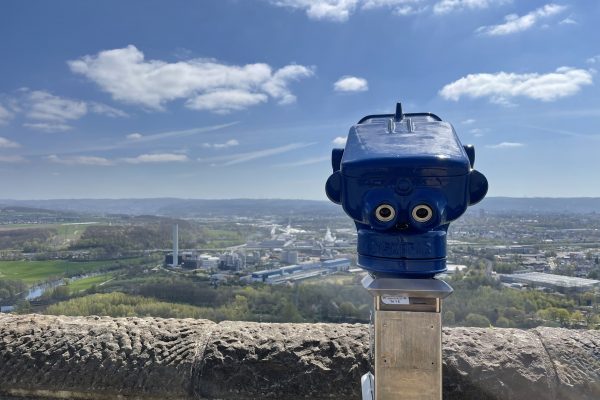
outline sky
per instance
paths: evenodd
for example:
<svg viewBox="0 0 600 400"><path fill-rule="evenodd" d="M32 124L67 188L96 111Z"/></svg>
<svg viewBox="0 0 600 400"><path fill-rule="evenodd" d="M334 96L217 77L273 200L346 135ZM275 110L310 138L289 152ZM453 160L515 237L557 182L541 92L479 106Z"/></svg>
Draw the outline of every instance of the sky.
<svg viewBox="0 0 600 400"><path fill-rule="evenodd" d="M51 1L3 0L0 5L0 198L13 199L167 197L198 198L278 198L325 199L324 183L331 172L330 149L343 146L349 128L367 114L392 113L398 100L406 112L433 112L453 124L463 144L476 145L476 168L487 176L490 186L488 196L555 197L600 196L600 2L581 0L550 1L486 0L289 0Z"/></svg>

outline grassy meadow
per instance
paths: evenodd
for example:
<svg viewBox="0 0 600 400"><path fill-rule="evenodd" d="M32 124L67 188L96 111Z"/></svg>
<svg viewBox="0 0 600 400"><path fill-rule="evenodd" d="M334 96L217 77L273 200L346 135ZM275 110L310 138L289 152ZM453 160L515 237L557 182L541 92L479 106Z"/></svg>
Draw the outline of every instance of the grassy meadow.
<svg viewBox="0 0 600 400"><path fill-rule="evenodd" d="M63 260L48 260L46 261L0 261L0 279L21 280L29 285L47 280L53 278L67 277L99 270L115 265L115 261L72 262Z"/></svg>
<svg viewBox="0 0 600 400"><path fill-rule="evenodd" d="M106 273L108 274L103 274L95 276L85 278L77 280L73 282L69 283L68 287L71 293L75 294L89 289L93 287L94 285L98 286L114 278L114 273Z"/></svg>

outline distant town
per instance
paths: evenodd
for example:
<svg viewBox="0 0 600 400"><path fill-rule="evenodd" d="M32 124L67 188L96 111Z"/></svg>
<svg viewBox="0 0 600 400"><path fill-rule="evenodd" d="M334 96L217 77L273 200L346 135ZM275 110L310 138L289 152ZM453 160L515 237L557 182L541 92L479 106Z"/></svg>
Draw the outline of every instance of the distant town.
<svg viewBox="0 0 600 400"><path fill-rule="evenodd" d="M131 214L60 209L41 209L28 206L5 205L0 212L0 304L3 312L94 313L107 312L120 313L113 306L117 296L128 296L127 315L140 314L139 302L146 301L168 316L201 316L216 319L235 319L287 321L367 321L370 299L359 284L364 272L356 263L356 233L353 223L343 214L318 202L296 205L290 200L287 207L277 202L261 209L262 204L252 204L244 215L228 214L221 209L195 209L187 206L178 215L177 208L169 210L169 215ZM448 271L443 276L456 290L448 300L444 317L447 324L515 326L559 325L573 328L598 326L600 286L600 213L588 213L485 209L485 203L451 225L449 232ZM471 299L485 298L484 304L468 305ZM91 299L95 299L96 309L90 306Z"/></svg>

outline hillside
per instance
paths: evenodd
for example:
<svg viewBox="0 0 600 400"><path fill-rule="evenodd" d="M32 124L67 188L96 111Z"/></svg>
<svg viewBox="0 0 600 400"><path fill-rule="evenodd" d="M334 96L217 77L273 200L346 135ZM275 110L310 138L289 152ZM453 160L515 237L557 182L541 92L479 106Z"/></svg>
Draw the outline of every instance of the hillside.
<svg viewBox="0 0 600 400"><path fill-rule="evenodd" d="M158 215L174 217L249 217L269 215L343 215L341 208L328 201L314 200L258 199L188 199L166 198L149 198L145 199L66 199L44 200L0 200L0 205L9 206L41 208L55 211L94 214ZM488 212L528 212L551 213L583 213L600 212L600 198L534 198L488 197L475 207L474 210L483 208Z"/></svg>

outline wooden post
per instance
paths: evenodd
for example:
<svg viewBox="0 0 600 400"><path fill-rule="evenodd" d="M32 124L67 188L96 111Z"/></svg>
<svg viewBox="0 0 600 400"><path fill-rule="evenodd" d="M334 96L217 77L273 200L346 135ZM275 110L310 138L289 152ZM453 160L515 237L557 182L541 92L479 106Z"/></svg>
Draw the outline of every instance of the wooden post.
<svg viewBox="0 0 600 400"><path fill-rule="evenodd" d="M441 332L441 300L452 292L452 288L443 281L432 279L422 280L366 277L362 284L374 295L375 309L375 400L442 400L442 355Z"/></svg>

